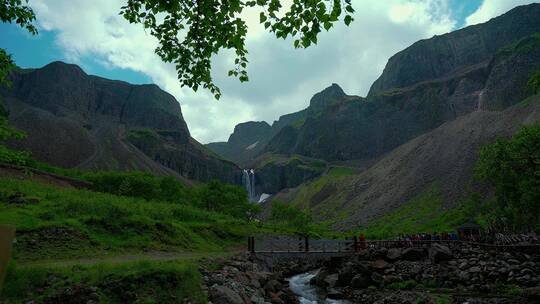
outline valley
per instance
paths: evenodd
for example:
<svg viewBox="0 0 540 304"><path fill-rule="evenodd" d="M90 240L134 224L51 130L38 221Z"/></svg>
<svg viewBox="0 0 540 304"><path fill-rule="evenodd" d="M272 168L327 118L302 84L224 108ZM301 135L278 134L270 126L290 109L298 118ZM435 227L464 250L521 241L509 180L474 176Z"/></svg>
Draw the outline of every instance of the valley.
<svg viewBox="0 0 540 304"><path fill-rule="evenodd" d="M540 299L540 36L540 4L534 3L514 8L490 20L416 42L390 57L384 69L364 96L349 94L335 82L315 93L301 111L281 115L274 121L246 121L235 126L227 141L200 143L189 129L200 132L200 125L188 129L187 114L200 115L189 103L154 84L135 84L92 75L80 66L56 60L38 68L18 68L7 54L5 70L0 60L0 304L125 303L297 304L302 303L423 303L430 304L469 303L537 303ZM210 61L183 74L188 64L169 53L164 62L176 64L181 84L195 90L200 85L217 98L221 95L208 70ZM144 16L125 12L125 18L145 18L147 27L151 26L151 8ZM203 53L217 54L217 50L207 49L203 52L183 52L184 58ZM228 72L244 81L242 70ZM236 64L245 69L246 61L241 57ZM162 56L171 50L166 48L155 51Z"/></svg>

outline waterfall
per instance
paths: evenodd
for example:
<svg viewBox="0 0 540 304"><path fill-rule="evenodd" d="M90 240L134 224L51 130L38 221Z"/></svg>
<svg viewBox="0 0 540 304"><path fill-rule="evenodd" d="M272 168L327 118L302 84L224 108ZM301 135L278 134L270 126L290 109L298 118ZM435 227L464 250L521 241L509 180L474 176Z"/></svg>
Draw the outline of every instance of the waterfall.
<svg viewBox="0 0 540 304"><path fill-rule="evenodd" d="M252 202L256 202L257 200L255 190L255 173L253 169L244 169L243 172L243 182L247 192L249 201Z"/></svg>

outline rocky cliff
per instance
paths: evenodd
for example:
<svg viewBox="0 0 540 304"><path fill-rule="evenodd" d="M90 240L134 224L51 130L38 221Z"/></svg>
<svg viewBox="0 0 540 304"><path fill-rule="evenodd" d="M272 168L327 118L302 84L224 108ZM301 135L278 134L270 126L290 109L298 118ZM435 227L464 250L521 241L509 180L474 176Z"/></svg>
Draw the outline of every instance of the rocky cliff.
<svg viewBox="0 0 540 304"><path fill-rule="evenodd" d="M453 120L396 148L367 169L359 173L350 174L344 177L339 175L327 175L294 189L281 191L274 199L309 208L318 219L340 219L336 223L336 228L347 229L365 225L371 221L400 207L429 190L434 185L438 185L445 207L452 207L471 190L485 191L484 187L473 180L473 169L478 157L478 152L481 147L492 142L498 137L509 137L523 125L540 122L540 95L536 95L503 111L476 111Z"/></svg>
<svg viewBox="0 0 540 304"><path fill-rule="evenodd" d="M304 123L282 129L268 142L265 152L282 153L292 153L333 161L376 158L417 136L456 118L480 109L501 110L520 101L527 96L527 81L536 70L540 70L540 4L533 4L523 7L519 7L486 23L418 42L390 59L382 75L374 84L367 98L348 96L335 84L312 97Z"/></svg>
<svg viewBox="0 0 540 304"><path fill-rule="evenodd" d="M162 175L174 175L182 178L205 181L211 178L218 178L225 182L240 183L241 171L232 163L221 159L192 139L182 115L180 105L173 96L163 91L157 85L133 85L120 81L115 81L88 75L79 66L56 62L39 69L17 71L12 76L13 85L11 89L4 89L0 92L10 113L10 123L29 134L25 140L11 143L14 147L30 150L37 159L61 167L88 169L127 170L143 170Z"/></svg>

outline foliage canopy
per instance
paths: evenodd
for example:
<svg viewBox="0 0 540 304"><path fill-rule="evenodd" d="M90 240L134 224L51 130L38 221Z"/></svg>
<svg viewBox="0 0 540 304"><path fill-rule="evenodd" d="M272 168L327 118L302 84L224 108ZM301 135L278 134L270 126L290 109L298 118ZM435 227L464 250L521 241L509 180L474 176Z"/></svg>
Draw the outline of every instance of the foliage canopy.
<svg viewBox="0 0 540 304"><path fill-rule="evenodd" d="M155 52L166 62L170 62L175 64L179 80L182 86L187 86L196 91L201 86L209 90L218 100L221 95L220 89L213 82L211 72L212 56L224 49L234 50L235 54L234 67L228 72L229 76L237 77L242 82L248 81L247 66L248 62L245 42L247 29L245 9L251 8L259 11L259 22L278 38L292 37L295 48L305 48L317 43L317 36L323 28L328 31L345 14L343 21L348 26L353 20L351 15L354 11L350 0L310 0L306 1L294 0L288 9L283 7L283 1L273 0L244 1L238 0L198 0L194 1L178 0L128 0L126 5L121 9L121 15L130 22L142 24L160 42Z"/></svg>
<svg viewBox="0 0 540 304"><path fill-rule="evenodd" d="M540 170L540 123L530 126L523 126L510 140L500 139L482 149L480 153L480 158L476 167L476 174L478 178L488 182L494 186L497 206L493 214L497 220L521 228L535 228L540 222Z"/></svg>

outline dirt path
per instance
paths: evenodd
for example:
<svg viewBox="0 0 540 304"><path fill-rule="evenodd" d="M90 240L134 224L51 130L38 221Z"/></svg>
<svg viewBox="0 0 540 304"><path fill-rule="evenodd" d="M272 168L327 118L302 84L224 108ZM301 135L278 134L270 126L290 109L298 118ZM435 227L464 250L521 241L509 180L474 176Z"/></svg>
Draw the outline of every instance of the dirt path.
<svg viewBox="0 0 540 304"><path fill-rule="evenodd" d="M17 263L18 265L25 266L35 266L58 267L71 267L77 265L84 265L88 266L100 264L111 264L115 265L132 262L147 261L162 261L185 260L190 260L199 259L205 257L221 257L231 255L239 252L235 250L231 251L223 252L173 252L151 251L150 252L119 255L105 256L89 258L80 258L60 260L48 260L24 262Z"/></svg>

